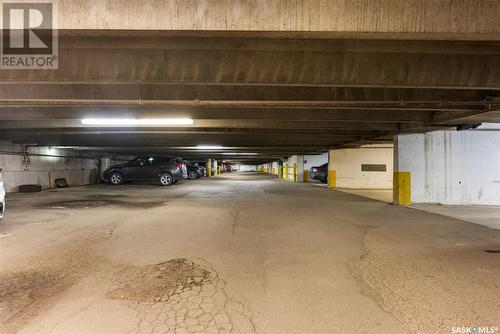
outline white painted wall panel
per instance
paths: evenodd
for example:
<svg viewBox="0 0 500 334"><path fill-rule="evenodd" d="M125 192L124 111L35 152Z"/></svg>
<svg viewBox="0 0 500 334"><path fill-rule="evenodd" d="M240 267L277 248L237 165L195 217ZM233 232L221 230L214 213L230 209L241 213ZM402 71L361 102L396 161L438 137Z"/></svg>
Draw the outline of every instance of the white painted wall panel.
<svg viewBox="0 0 500 334"><path fill-rule="evenodd" d="M500 204L500 131L449 131L438 131L422 134L399 135L397 139L397 151L396 162L400 171L410 171L412 184L412 203L419 203L496 205Z"/></svg>
<svg viewBox="0 0 500 334"><path fill-rule="evenodd" d="M336 186L341 188L364 189L392 189L393 185L393 147L389 145L372 145L354 149L348 149L330 150L330 156L329 169L336 171L337 180L336 181ZM386 164L386 172L362 171L361 164Z"/></svg>

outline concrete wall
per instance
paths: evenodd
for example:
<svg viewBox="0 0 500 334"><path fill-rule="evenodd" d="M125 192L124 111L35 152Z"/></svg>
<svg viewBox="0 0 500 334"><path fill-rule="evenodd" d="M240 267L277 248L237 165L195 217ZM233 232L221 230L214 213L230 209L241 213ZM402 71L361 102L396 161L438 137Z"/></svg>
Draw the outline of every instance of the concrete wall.
<svg viewBox="0 0 500 334"><path fill-rule="evenodd" d="M360 148L354 149L330 150L329 170L336 170L336 187L364 189L392 189L393 185L393 149L392 145L367 145ZM372 171L361 171L361 164L386 164L386 172Z"/></svg>
<svg viewBox="0 0 500 334"><path fill-rule="evenodd" d="M240 171L257 171L257 166L255 165L240 165L239 168Z"/></svg>
<svg viewBox="0 0 500 334"><path fill-rule="evenodd" d="M58 178L65 178L70 186L73 186L96 183L97 177L97 168L94 163L94 159L81 159L74 157L67 160L61 157L47 156L40 156L30 155L30 164L23 164L23 156L16 154L7 154L4 152L23 152L22 146L8 143L9 142L0 142L0 152L0 166L7 192L14 192L18 190L18 186L24 184L40 184L43 189L54 188L54 180ZM35 153L47 155L75 155L75 152L68 152L64 150L44 148L30 148L30 153Z"/></svg>
<svg viewBox="0 0 500 334"><path fill-rule="evenodd" d="M493 131L470 130L468 131L439 131L423 134L398 135L396 141L395 165L398 171L411 173L411 203L471 204L484 205L500 205L500 131Z"/></svg>

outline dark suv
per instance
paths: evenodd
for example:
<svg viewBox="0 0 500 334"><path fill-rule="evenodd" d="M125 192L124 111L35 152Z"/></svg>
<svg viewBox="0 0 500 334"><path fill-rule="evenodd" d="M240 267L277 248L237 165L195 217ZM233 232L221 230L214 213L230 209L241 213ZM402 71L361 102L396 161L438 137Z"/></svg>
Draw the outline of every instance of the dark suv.
<svg viewBox="0 0 500 334"><path fill-rule="evenodd" d="M114 165L105 170L103 176L106 181L112 184L117 185L122 184L127 181L144 180L155 180L162 185L167 186L171 185L181 179L187 179L187 168L183 161L172 157L149 155L147 156L141 156L123 164Z"/></svg>
<svg viewBox="0 0 500 334"><path fill-rule="evenodd" d="M319 180L324 183L328 183L328 163L326 163L320 166L312 167L309 174L311 179L314 179Z"/></svg>

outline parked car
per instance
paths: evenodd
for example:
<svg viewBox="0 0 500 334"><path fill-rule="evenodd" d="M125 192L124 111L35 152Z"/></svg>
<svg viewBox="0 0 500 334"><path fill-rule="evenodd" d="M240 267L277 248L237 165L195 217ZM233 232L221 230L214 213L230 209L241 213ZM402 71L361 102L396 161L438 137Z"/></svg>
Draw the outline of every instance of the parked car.
<svg viewBox="0 0 500 334"><path fill-rule="evenodd" d="M311 179L319 180L324 183L328 183L328 163L323 164L323 165L311 168L310 171L309 175Z"/></svg>
<svg viewBox="0 0 500 334"><path fill-rule="evenodd" d="M150 155L145 156L141 156L123 164L113 165L104 171L103 176L106 181L114 185L118 185L128 181L145 180L155 180L164 186L169 186L175 183L179 180L186 179L188 176L186 164L181 160L173 157Z"/></svg>
<svg viewBox="0 0 500 334"><path fill-rule="evenodd" d="M0 219L4 217L6 205L5 200L5 190L2 175L2 169L0 169Z"/></svg>
<svg viewBox="0 0 500 334"><path fill-rule="evenodd" d="M205 175L205 168L197 165L191 164L186 163L187 168L188 178L192 180L196 179Z"/></svg>

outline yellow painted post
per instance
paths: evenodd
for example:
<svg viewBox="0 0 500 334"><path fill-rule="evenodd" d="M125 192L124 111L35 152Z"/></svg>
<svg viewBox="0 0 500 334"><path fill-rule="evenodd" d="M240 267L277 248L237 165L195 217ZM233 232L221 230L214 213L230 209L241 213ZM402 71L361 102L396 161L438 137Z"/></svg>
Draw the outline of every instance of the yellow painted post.
<svg viewBox="0 0 500 334"><path fill-rule="evenodd" d="M279 178L283 178L283 168L284 167L280 166L278 168L278 176Z"/></svg>
<svg viewBox="0 0 500 334"><path fill-rule="evenodd" d="M285 163L284 172L284 178L288 180L289 169L288 164L289 163Z"/></svg>
<svg viewBox="0 0 500 334"><path fill-rule="evenodd" d="M276 168L274 167L272 167L272 174L276 174Z"/></svg>
<svg viewBox="0 0 500 334"><path fill-rule="evenodd" d="M308 182L309 178L309 171L304 169L303 174L303 182Z"/></svg>
<svg viewBox="0 0 500 334"><path fill-rule="evenodd" d="M407 206L411 205L411 172L406 171L393 172L393 200L394 204L403 206Z"/></svg>
<svg viewBox="0 0 500 334"><path fill-rule="evenodd" d="M331 188L335 188L336 186L336 170L329 170L328 173L328 187Z"/></svg>
<svg viewBox="0 0 500 334"><path fill-rule="evenodd" d="M295 163L293 163L293 182L297 182L297 164Z"/></svg>
<svg viewBox="0 0 500 334"><path fill-rule="evenodd" d="M207 166L206 171L208 177L211 177L212 175L212 168L209 166Z"/></svg>

